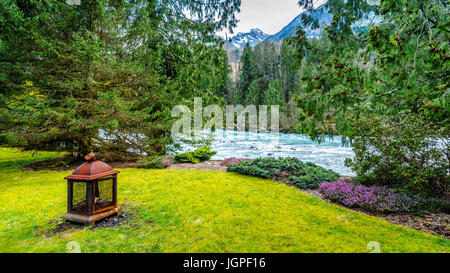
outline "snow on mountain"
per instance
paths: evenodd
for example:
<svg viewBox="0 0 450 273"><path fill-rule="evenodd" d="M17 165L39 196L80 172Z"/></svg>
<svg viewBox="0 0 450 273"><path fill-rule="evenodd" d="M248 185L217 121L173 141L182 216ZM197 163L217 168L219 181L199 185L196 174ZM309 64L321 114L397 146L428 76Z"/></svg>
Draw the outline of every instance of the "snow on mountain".
<svg viewBox="0 0 450 273"><path fill-rule="evenodd" d="M270 35L266 34L259 29L255 28L257 29L253 29L248 33L243 33L241 32L232 38L231 37L231 42L229 41L227 42L228 46L229 46L235 49L244 49L247 43L252 47L260 43L270 36Z"/></svg>
<svg viewBox="0 0 450 273"><path fill-rule="evenodd" d="M243 50L248 42L252 48L263 41L275 42L273 41L280 41L287 37L295 35L297 27L301 27L305 30L307 38L316 38L320 36L322 29L313 29L310 27L305 27L302 21L302 15L306 13L311 14L314 19L318 19L320 26L327 25L331 23L333 15L328 12L328 7L327 9L324 4L314 10L310 12L311 11L305 11L301 13L291 22L279 32L273 35L269 35L265 33L258 29L253 29L248 33L239 33L226 43L226 48L233 50Z"/></svg>
<svg viewBox="0 0 450 273"><path fill-rule="evenodd" d="M308 38L315 38L320 36L322 29L322 25L328 25L331 23L333 16L332 14L328 12L328 8L324 4L312 11L305 11L301 13L290 23L279 32L273 35L268 37L265 41L280 41L287 37L295 35L297 27L302 27L305 32ZM321 28L317 29L312 29L310 26L306 27L304 25L302 19L303 14L309 14L314 19L318 19Z"/></svg>
<svg viewBox="0 0 450 273"><path fill-rule="evenodd" d="M239 33L228 41L226 41L224 48L228 54L228 59L232 67L232 78L237 78L239 67L239 63L242 52L248 42L252 48L258 44L266 41L271 42L276 42L280 41L286 37L293 36L295 33L298 26L304 27L308 37L318 37L321 33L321 29L312 29L309 27L305 28L301 19L303 13L299 14L292 22L275 35L270 35L266 34L259 29L253 29L248 33ZM321 5L316 10L312 11L314 18L318 18L320 24L328 24L332 21L332 16L325 7L325 5Z"/></svg>
<svg viewBox="0 0 450 273"><path fill-rule="evenodd" d="M298 27L302 27L305 32L307 38L316 38L320 37L324 27L330 25L333 18L333 14L329 13L329 9L326 4L322 4L322 5L311 11L305 11L301 13L290 23L279 32L275 34L268 37L264 42L268 41L270 42L283 40L284 38L294 36ZM353 32L361 32L365 30L369 25L376 25L381 22L381 18L376 16L372 11L364 18L356 22L352 26ZM303 14L310 15L313 19L317 19L319 24L320 28L314 29L309 26L305 26L302 20Z"/></svg>

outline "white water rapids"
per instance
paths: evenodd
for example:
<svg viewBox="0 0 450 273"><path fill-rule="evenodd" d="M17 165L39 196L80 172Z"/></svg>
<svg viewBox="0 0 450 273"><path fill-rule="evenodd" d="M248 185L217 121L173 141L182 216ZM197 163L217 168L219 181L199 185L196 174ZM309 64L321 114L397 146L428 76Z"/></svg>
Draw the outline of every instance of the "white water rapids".
<svg viewBox="0 0 450 273"><path fill-rule="evenodd" d="M217 131L213 133L213 140L211 144L211 149L218 152L211 160L221 160L232 157L237 158L249 158L253 159L261 157L292 157L297 158L305 162L311 162L327 169L330 169L344 176L354 176L354 173L348 168L344 164L346 158L354 158L354 153L350 147L344 147L340 137L329 138L323 143L319 144L310 140L308 136L297 134L256 133L252 132L234 131ZM182 148L180 152L191 151L195 149L192 145L186 144L181 144Z"/></svg>

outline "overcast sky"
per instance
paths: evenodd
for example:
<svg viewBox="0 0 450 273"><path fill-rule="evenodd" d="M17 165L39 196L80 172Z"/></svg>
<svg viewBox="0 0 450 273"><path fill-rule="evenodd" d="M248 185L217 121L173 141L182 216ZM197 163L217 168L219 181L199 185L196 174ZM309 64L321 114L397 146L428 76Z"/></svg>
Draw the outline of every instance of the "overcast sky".
<svg viewBox="0 0 450 273"><path fill-rule="evenodd" d="M248 32L253 28L258 28L268 34L274 34L278 32L300 14L302 10L298 5L298 0L242 0L241 11L237 16L240 21L231 36L235 35L239 32ZM314 6L318 6L328 0L317 0ZM224 37L226 32L225 32L219 34Z"/></svg>

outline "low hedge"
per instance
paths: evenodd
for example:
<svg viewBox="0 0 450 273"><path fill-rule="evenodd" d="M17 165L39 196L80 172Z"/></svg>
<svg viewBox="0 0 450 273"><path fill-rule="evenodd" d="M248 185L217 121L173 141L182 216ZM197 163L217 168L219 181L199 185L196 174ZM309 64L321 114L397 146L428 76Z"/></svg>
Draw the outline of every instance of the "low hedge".
<svg viewBox="0 0 450 273"><path fill-rule="evenodd" d="M152 156L154 157L145 158L140 160L138 168L147 169L164 169L168 167L173 163L173 159L170 157L156 156Z"/></svg>
<svg viewBox="0 0 450 273"><path fill-rule="evenodd" d="M242 161L235 164L231 164L228 168L228 172L236 172L242 174L265 178L268 178L290 184L302 189L313 189L318 188L321 183L328 182L336 182L340 177L340 175L334 171L323 168L312 163L305 163L298 159L294 158L282 158L278 159L272 158L261 158L248 161Z"/></svg>

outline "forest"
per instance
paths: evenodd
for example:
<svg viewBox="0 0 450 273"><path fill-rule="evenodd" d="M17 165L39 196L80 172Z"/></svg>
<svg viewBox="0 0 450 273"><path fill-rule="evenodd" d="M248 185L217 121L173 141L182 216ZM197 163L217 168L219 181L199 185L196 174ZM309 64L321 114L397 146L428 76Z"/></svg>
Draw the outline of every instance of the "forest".
<svg viewBox="0 0 450 273"><path fill-rule="evenodd" d="M221 48L222 40L214 34L216 30L233 27L236 23L235 15L240 5L240 0L232 0L204 3L200 1L152 1L96 0L82 1L81 5L71 5L61 0L41 1L24 0L18 1L7 0L0 3L0 87L1 91L0 128L1 143L27 150L56 150L74 152L81 157L93 150L104 153L109 161L136 157L135 153L126 152L131 149L149 154L162 153L170 142L171 109L178 104L193 105L193 97L202 97L205 104L223 104L223 91L228 78L228 66L225 52Z"/></svg>

